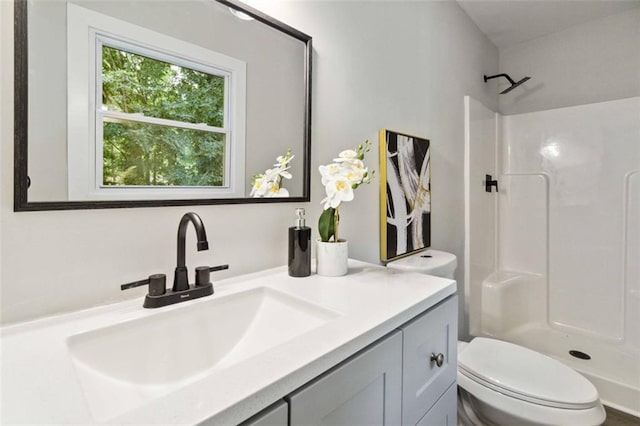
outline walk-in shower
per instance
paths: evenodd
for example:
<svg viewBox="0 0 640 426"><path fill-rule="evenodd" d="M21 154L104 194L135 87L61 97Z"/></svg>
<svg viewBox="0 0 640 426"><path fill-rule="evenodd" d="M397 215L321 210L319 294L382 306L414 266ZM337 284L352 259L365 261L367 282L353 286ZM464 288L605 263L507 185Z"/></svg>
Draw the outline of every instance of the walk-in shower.
<svg viewBox="0 0 640 426"><path fill-rule="evenodd" d="M489 336L523 345L556 358L585 375L597 387L603 403L640 417L640 261L640 119L640 97L505 116L500 116L471 98L466 98L466 200L465 295L471 335ZM487 174L499 183L499 192L485 192Z"/></svg>

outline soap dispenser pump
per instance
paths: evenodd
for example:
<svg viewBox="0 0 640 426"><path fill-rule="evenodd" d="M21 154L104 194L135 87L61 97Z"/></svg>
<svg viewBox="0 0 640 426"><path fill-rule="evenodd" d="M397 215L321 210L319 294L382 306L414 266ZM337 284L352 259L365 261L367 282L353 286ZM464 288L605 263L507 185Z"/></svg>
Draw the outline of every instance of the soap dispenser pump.
<svg viewBox="0 0 640 426"><path fill-rule="evenodd" d="M311 275L311 228L305 225L305 210L302 208L296 208L296 225L289 228L288 261L288 272L291 277L305 277Z"/></svg>

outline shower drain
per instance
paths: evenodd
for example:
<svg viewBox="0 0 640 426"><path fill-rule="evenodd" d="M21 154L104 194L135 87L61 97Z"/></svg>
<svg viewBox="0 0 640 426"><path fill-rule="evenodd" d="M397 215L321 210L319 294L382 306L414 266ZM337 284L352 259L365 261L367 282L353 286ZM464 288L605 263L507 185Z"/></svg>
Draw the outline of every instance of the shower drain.
<svg viewBox="0 0 640 426"><path fill-rule="evenodd" d="M569 353L572 356L581 359L586 360L590 360L591 358L591 356L581 351L575 350L570 350Z"/></svg>

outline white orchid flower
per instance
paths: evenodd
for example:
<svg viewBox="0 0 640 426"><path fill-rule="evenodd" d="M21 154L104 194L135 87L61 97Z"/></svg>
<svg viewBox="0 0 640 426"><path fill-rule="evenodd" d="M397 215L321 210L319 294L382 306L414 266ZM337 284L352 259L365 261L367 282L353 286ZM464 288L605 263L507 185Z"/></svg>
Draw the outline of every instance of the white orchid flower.
<svg viewBox="0 0 640 426"><path fill-rule="evenodd" d="M339 215L338 210L341 203L350 201L354 199L354 189L363 183L370 183L374 172L369 173L363 162L364 154L370 150L371 144L367 141L363 144L358 145L356 150L351 149L342 151L330 164L319 166L322 182L325 187L326 197L321 201L325 211L321 215L319 221L319 228L322 241L339 241L338 234ZM328 223L333 219L333 227ZM335 211L326 211L331 209Z"/></svg>
<svg viewBox="0 0 640 426"><path fill-rule="evenodd" d="M259 175L255 177L252 189L250 195L252 197L258 198L263 196L267 193L268 187L268 181L265 175Z"/></svg>
<svg viewBox="0 0 640 426"><path fill-rule="evenodd" d="M289 192L280 186L283 178L286 179L292 179L292 174L286 170L290 169L290 162L295 157L288 149L287 153L276 158L277 163L273 165L273 168L267 170L262 174L256 175L252 183L252 188L250 196L257 197L289 197Z"/></svg>
<svg viewBox="0 0 640 426"><path fill-rule="evenodd" d="M264 175L267 180L271 180L278 175L278 170L276 169L267 169L266 171L265 169Z"/></svg>
<svg viewBox="0 0 640 426"><path fill-rule="evenodd" d="M348 149L350 150L345 150L339 153L338 157L340 158L334 158L334 162L343 162L347 161L358 160L358 153L354 150Z"/></svg>
<svg viewBox="0 0 640 426"><path fill-rule="evenodd" d="M265 195L265 198L287 197L289 197L289 193L287 189L279 187L280 186L276 184L272 184L269 188L269 189Z"/></svg>
<svg viewBox="0 0 640 426"><path fill-rule="evenodd" d="M331 181L335 179L335 177L339 175L341 171L340 165L335 163L330 164L325 166L323 165L319 166L319 170L321 174L322 180L322 185L327 185Z"/></svg>
<svg viewBox="0 0 640 426"><path fill-rule="evenodd" d="M360 184L364 181L367 170L366 168L345 168L343 172L344 178L348 181L351 186L356 185L356 186Z"/></svg>
<svg viewBox="0 0 640 426"><path fill-rule="evenodd" d="M333 208L337 208L341 203L350 201L354 199L353 185L343 178L338 178L325 185L325 190L327 197L323 201L325 210L330 207Z"/></svg>
<svg viewBox="0 0 640 426"><path fill-rule="evenodd" d="M276 160L278 162L277 163L273 165L277 167L280 166L284 166L288 165L295 156L296 155L286 155L284 156L278 156Z"/></svg>

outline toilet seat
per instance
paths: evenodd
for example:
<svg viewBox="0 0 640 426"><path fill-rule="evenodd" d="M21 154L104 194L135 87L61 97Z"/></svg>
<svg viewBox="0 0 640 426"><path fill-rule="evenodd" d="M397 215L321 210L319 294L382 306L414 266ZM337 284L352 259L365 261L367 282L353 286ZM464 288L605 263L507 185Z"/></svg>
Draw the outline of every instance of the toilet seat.
<svg viewBox="0 0 640 426"><path fill-rule="evenodd" d="M468 344L458 356L458 370L460 375L484 387L516 399L532 404L562 409L577 410L588 409L599 405L599 397L596 389L586 378L558 361L547 356L523 347L499 340L478 337Z"/></svg>
<svg viewBox="0 0 640 426"><path fill-rule="evenodd" d="M473 380L468 379L465 375L458 373L458 386L460 387L459 404L470 398L473 412L480 420L461 424L466 425L485 425L489 424L500 425L532 425L541 426L576 425L591 426L602 425L606 417L604 409L600 403L593 407L586 409L565 409L546 406L531 403L515 398L510 397L490 389Z"/></svg>

